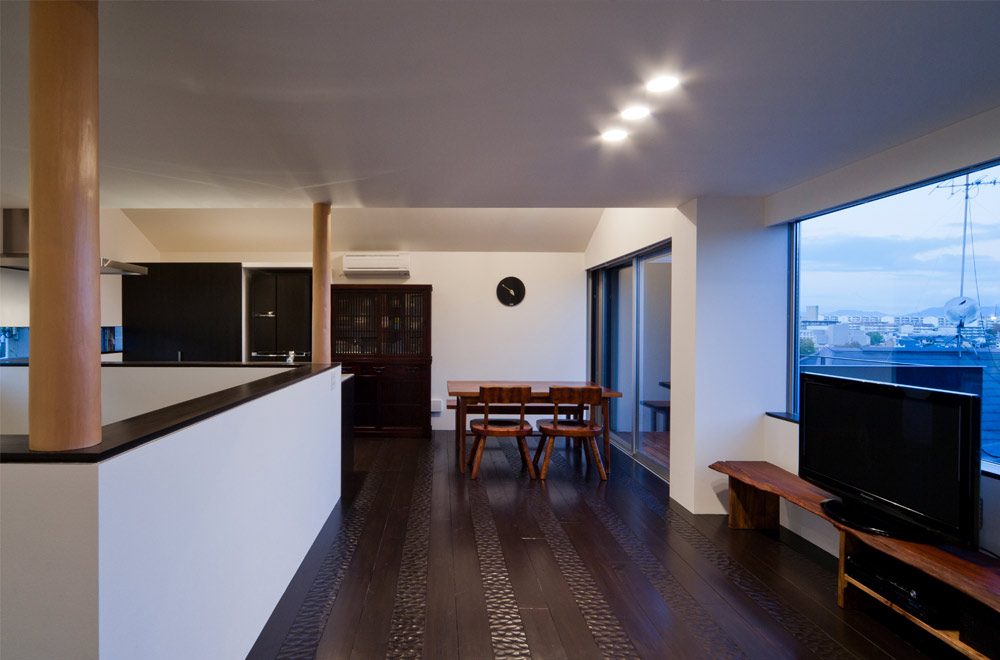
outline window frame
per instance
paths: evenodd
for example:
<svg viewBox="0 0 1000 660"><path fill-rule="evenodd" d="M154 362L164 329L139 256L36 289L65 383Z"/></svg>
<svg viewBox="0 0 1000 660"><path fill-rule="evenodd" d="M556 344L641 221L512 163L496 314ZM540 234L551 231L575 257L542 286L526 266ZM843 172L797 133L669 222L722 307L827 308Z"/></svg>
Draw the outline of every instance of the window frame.
<svg viewBox="0 0 1000 660"><path fill-rule="evenodd" d="M801 232L801 223L811 219L875 201L985 169L1000 166L1000 157L992 159L894 188L814 212L789 220L790 232L788 295L789 322L788 327L788 362L786 389L786 415L793 417L797 420L798 410L799 352L799 300Z"/></svg>

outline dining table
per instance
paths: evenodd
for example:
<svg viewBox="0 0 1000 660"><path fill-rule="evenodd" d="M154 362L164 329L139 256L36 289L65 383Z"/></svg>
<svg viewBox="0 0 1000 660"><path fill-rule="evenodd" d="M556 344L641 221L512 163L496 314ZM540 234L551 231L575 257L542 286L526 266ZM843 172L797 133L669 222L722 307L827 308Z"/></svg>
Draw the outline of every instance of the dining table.
<svg viewBox="0 0 1000 660"><path fill-rule="evenodd" d="M526 407L526 414L551 414L555 411L548 392L551 387L577 387L598 386L602 388L601 421L603 430L604 462L606 470L610 475L610 431L608 421L610 417L610 399L622 397L622 393L589 381L543 381L539 380L525 381L503 380L447 380L448 396L456 398L456 451L460 472L465 472L465 447L467 416L470 407L478 405L479 389L483 386L531 386L532 400Z"/></svg>

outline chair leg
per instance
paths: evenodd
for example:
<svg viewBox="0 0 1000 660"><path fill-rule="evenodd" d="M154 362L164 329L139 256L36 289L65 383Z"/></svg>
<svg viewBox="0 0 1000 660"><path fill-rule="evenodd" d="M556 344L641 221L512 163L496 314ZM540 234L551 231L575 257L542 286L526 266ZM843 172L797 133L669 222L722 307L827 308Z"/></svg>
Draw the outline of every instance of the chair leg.
<svg viewBox="0 0 1000 660"><path fill-rule="evenodd" d="M607 481L607 475L602 461L600 455L595 437L591 436L586 440L594 456L594 461L597 465L599 474L602 481Z"/></svg>
<svg viewBox="0 0 1000 660"><path fill-rule="evenodd" d="M472 465L472 470L470 476L471 479L477 479L484 449L486 436L478 436L476 440L477 445L474 454L474 459Z"/></svg>
<svg viewBox="0 0 1000 660"><path fill-rule="evenodd" d="M551 455L555 439L555 436L551 436L547 438L544 458L539 477L541 479L546 479Z"/></svg>
<svg viewBox="0 0 1000 660"><path fill-rule="evenodd" d="M522 463L527 467L529 475L531 479L538 479L527 447L526 436L520 435L522 436L518 436L518 443L521 451Z"/></svg>
<svg viewBox="0 0 1000 660"><path fill-rule="evenodd" d="M541 455L547 439L546 435L542 434L537 448L534 455L533 463L537 468L539 459Z"/></svg>
<svg viewBox="0 0 1000 660"><path fill-rule="evenodd" d="M483 436L476 435L470 453L466 460L467 465L471 466L475 458L476 451L479 446L485 439Z"/></svg>
<svg viewBox="0 0 1000 660"><path fill-rule="evenodd" d="M592 451L591 447L587 439L583 438L578 438L583 444L583 448L586 461L588 468L592 465L593 460L591 451Z"/></svg>

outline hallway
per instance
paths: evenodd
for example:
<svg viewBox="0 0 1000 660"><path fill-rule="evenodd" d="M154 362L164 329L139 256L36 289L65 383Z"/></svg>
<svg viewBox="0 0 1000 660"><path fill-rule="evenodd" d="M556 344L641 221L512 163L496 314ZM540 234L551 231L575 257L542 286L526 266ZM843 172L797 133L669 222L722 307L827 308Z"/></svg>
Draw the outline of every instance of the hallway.
<svg viewBox="0 0 1000 660"><path fill-rule="evenodd" d="M949 657L950 650L884 612L841 611L836 605L836 560L788 533L730 532L724 516L693 516L668 502L667 486L616 451L609 481L601 485L595 471L587 471L582 452L556 445L547 482L532 482L521 468L515 443L490 438L477 482L457 473L451 432L437 432L432 442L416 440L359 440L356 450L356 482L345 485L345 495L354 494L349 506L336 508L248 658L604 658L902 658Z"/></svg>

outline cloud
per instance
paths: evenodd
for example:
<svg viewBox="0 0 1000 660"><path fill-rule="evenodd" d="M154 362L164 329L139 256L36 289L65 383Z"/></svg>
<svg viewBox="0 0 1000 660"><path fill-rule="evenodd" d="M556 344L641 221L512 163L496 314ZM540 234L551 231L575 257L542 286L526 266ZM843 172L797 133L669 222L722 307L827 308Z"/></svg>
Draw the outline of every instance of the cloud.
<svg viewBox="0 0 1000 660"><path fill-rule="evenodd" d="M964 194L952 194L945 184L934 184L807 220L802 223L803 240L820 241L839 238L892 238L898 240L938 239L961 238L965 211ZM974 190L970 206L972 220L975 227L984 229L1000 226L1000 185L984 185ZM976 174L971 179L988 181L1000 179L1000 165ZM959 185L964 184L964 176L951 180Z"/></svg>
<svg viewBox="0 0 1000 660"><path fill-rule="evenodd" d="M992 240L976 241L967 251L967 258L972 258L974 249L974 255L977 260L983 259L992 260L1000 260L1000 239L990 239ZM962 248L961 243L957 245L950 245L914 254L913 258L920 261L929 261L944 256L955 256L961 259Z"/></svg>

